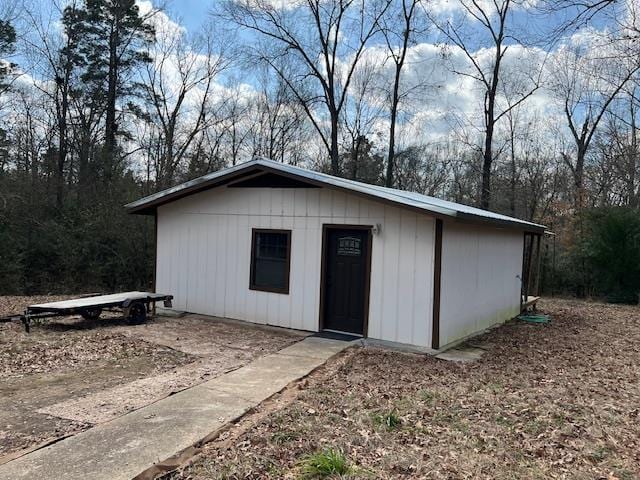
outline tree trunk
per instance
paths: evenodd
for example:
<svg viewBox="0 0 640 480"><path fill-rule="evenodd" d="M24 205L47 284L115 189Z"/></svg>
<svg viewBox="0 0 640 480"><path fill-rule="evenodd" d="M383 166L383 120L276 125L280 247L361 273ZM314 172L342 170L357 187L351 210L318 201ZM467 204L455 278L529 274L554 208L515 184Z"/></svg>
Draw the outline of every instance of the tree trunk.
<svg viewBox="0 0 640 480"><path fill-rule="evenodd" d="M174 166L174 136L173 125L165 133L165 140L162 170L163 173L160 179L161 185L160 183L159 188L165 188L169 186L173 180L175 171Z"/></svg>
<svg viewBox="0 0 640 480"><path fill-rule="evenodd" d="M90 139L89 126L83 123L80 128L78 152L78 182L79 184L78 195L81 196L85 195L88 191L89 184L91 183L91 178L89 161L91 148L90 147Z"/></svg>
<svg viewBox="0 0 640 480"><path fill-rule="evenodd" d="M64 182L64 168L66 160L66 126L67 125L60 124L58 154L56 173L56 205L58 209L62 207L63 202Z"/></svg>
<svg viewBox="0 0 640 480"><path fill-rule="evenodd" d="M116 133L117 129L116 120L116 106L117 92L118 70L117 47L119 40L118 24L116 24L112 30L109 41L109 58L108 81L106 109L105 142L107 158L106 173L108 181L110 180L115 162L114 159L116 147Z"/></svg>
<svg viewBox="0 0 640 480"><path fill-rule="evenodd" d="M339 157L338 140L339 118L338 112L332 109L331 114L331 138L330 149L331 171L332 175L339 176L340 172Z"/></svg>
<svg viewBox="0 0 640 480"><path fill-rule="evenodd" d="M399 93L399 85L401 70L401 65L396 65L396 71L393 92L392 102L390 114L390 121L389 144L386 173L385 182L385 186L391 188L393 185L395 154L395 138L396 122L399 99L398 97Z"/></svg>
<svg viewBox="0 0 640 480"><path fill-rule="evenodd" d="M480 206L483 209L489 209L491 200L491 184L492 154L493 123L489 123L487 127L485 142L485 146L483 154L482 183Z"/></svg>
<svg viewBox="0 0 640 480"><path fill-rule="evenodd" d="M516 208L517 166L515 148L515 123L513 115L511 111L507 116L509 128L510 161L511 175L509 186L510 184L509 197L509 209L511 216L515 216ZM526 201L525 206L526 208Z"/></svg>
<svg viewBox="0 0 640 480"><path fill-rule="evenodd" d="M65 83L60 100L60 104L58 116L58 135L59 139L58 150L58 158L56 176L56 204L58 208L61 208L63 203L64 185L64 169L66 162L68 148L67 133L68 90L65 78Z"/></svg>
<svg viewBox="0 0 640 480"><path fill-rule="evenodd" d="M358 174L358 170L360 151L362 140L362 136L358 135L357 139L352 143L351 158L352 163L351 180L357 180Z"/></svg>
<svg viewBox="0 0 640 480"><path fill-rule="evenodd" d="M580 213L585 206L584 177L584 165L586 153L586 146L580 145L578 149L575 168L573 173L575 190L575 200L574 198L576 212Z"/></svg>
<svg viewBox="0 0 640 480"><path fill-rule="evenodd" d="M491 175L493 156L492 147L495 123L495 102L498 85L498 78L500 67L501 44L497 44L497 57L493 72L491 87L486 94L485 119L486 131L483 155L482 182L480 205L481 209L489 209L491 202Z"/></svg>
<svg viewBox="0 0 640 480"><path fill-rule="evenodd" d="M404 23L402 50L399 57L395 57L392 50L391 54L394 58L395 62L395 75L392 95L390 117L390 128L389 147L387 159L387 167L385 181L385 187L392 187L394 182L395 156L395 136L396 124L399 101L399 92L402 69L404 65L412 31L411 25L413 16L417 1L413 1L408 11L406 7L405 0L402 0Z"/></svg>
<svg viewBox="0 0 640 480"><path fill-rule="evenodd" d="M634 102L634 98L631 98L631 106L630 110L631 120L630 122L631 126L631 143L629 151L627 183L628 198L627 202L630 207L638 207L638 198L636 192L636 169L639 155L636 122L636 112Z"/></svg>
<svg viewBox="0 0 640 480"><path fill-rule="evenodd" d="M509 208L511 216L515 216L516 212L516 164L515 157L512 153L511 160L511 172L510 187L510 191Z"/></svg>

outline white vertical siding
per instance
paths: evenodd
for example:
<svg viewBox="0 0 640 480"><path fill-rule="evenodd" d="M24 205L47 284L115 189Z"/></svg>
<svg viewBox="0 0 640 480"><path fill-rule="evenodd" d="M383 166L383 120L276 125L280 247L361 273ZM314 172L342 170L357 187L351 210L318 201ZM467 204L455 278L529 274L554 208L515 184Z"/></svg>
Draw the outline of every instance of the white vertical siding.
<svg viewBox="0 0 640 480"><path fill-rule="evenodd" d="M178 200L158 208L157 290L175 295L174 308L205 314L240 319L258 323L315 331L319 324L322 224L382 225L382 234L373 236L368 337L426 347L431 345L433 277L433 251L435 223L433 218L328 189L225 188L219 187ZM251 228L291 229L292 236L290 291L288 295L249 290Z"/></svg>
<svg viewBox="0 0 640 480"><path fill-rule="evenodd" d="M443 227L442 251L440 330L440 345L442 346L509 319L518 314L520 305L520 279L522 264L523 232L473 225L468 225L445 221Z"/></svg>

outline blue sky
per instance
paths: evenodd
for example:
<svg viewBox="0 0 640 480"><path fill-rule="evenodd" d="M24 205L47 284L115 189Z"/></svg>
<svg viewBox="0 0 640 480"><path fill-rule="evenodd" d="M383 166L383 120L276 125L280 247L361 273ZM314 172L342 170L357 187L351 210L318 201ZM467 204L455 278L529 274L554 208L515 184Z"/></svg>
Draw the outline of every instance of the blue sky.
<svg viewBox="0 0 640 480"><path fill-rule="evenodd" d="M176 20L190 31L197 29L203 22L207 20L212 9L219 0L168 0L164 1L152 0L153 6L163 5L170 17ZM526 29L543 38L545 34L552 28L564 22L573 17L577 11L575 8L551 15L538 13L532 15L530 11L518 16L517 21L518 26ZM606 24L602 17L596 17L593 22L594 26L601 28ZM438 3L454 5L458 0L438 0Z"/></svg>
<svg viewBox="0 0 640 480"><path fill-rule="evenodd" d="M433 28L430 38L423 38L409 52L408 63L403 74L408 87L421 82L425 75L431 75L440 86L437 90L415 99L414 104L417 108L407 112L407 118L413 118L412 127L408 123L405 133L407 139L423 134L426 129L430 138L448 136L455 127L456 119L452 119L451 112L464 117L473 124L478 120L477 110L482 104L482 90L469 78L453 74L449 67L460 71L469 69L468 62L460 51L451 51L450 66L441 60L439 42L450 42ZM512 16L507 23L507 33L515 38L508 38L506 42L513 45L503 65L507 75L521 75L529 69L536 70L536 65L544 51L555 51L559 44L548 42L550 32L576 14L576 10L572 9L552 14L530 6L541 5L542 0L526 0L522 2L514 0L511 9ZM222 0L150 0L155 6L164 5L167 16L190 32L196 32L203 23L212 20L211 13ZM493 45L488 32L470 20L464 31L468 32L467 44L480 63L491 63ZM471 20L460 6L460 0L425 0L425 7L442 20L450 18L456 24L461 18ZM525 106L525 110L543 115L550 115L555 108L550 92L543 88L539 90ZM251 85L255 79L253 72L242 69L240 80ZM489 12L494 12L493 0L475 0ZM595 18L592 26L599 30L604 27L603 18ZM372 58L380 60L385 54L371 47ZM241 34L236 40L251 42L251 34ZM590 39L577 41L589 49L593 47ZM520 39L534 48L529 49L517 45ZM573 29L567 35L575 33Z"/></svg>
<svg viewBox="0 0 640 480"><path fill-rule="evenodd" d="M470 70L469 62L459 50L450 49L447 60L443 61L442 49L431 37L414 46L410 50L403 78L408 91L428 78L435 88L407 99L402 115L403 121L396 140L400 146L418 141L426 142L461 136L464 142L473 141L482 128L478 114L482 104L483 93L479 85L467 76L457 75L453 71ZM197 32L202 24L211 20L211 12L216 3L223 0L150 0L155 6L165 6L165 12L159 15L167 15L176 28L183 27L189 32ZM551 126L554 130L549 134L549 138L557 139L557 130L553 123L563 124L563 114L549 89L541 88L522 107L523 115L544 120L542 127ZM535 70L540 58L545 56L544 50L558 47L540 43L533 49L513 46L509 51L504 67L513 75L526 75L527 68ZM522 32L534 32L539 40L545 30L566 17L557 16L553 19L519 9L514 19L513 30L517 36ZM241 65L229 72L229 76L239 76L238 80L244 84L242 94L248 98L257 93L251 87L255 87L256 73ZM459 6L459 0L428 0L427 4L433 8L439 8L439 12L446 17ZM481 44L477 41L468 45L482 64L490 64L491 52L478 47L490 47L490 42ZM369 59L379 64L383 62L386 54L383 48L372 46L367 53ZM223 77L219 78L218 95L222 98L237 87ZM386 119L377 120L373 131L379 136L381 145L385 143ZM34 9L41 4L44 11L49 0L32 0ZM587 41L578 37L576 41L585 45L588 49L594 46ZM382 80L389 73L382 69ZM318 116L323 116L323 111L317 111ZM246 41L250 36L240 35ZM20 58L14 58L18 63L22 63ZM482 3L492 0L477 0ZM483 37L488 37L485 31ZM442 41L441 35L437 40Z"/></svg>
<svg viewBox="0 0 640 480"><path fill-rule="evenodd" d="M214 0L169 0L166 4L169 16L175 19L179 18L182 25L190 31L196 30L203 22L207 20L208 15ZM153 1L154 5L158 5L159 2Z"/></svg>

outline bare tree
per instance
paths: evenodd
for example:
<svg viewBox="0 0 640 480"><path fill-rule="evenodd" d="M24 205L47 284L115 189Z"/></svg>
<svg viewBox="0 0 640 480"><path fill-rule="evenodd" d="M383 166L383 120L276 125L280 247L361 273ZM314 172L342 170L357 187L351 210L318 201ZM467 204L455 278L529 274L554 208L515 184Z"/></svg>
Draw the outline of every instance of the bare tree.
<svg viewBox="0 0 640 480"><path fill-rule="evenodd" d="M638 95L640 88L637 81L630 83L608 112L606 122L596 140L597 144L598 156L603 167L600 173L610 179L610 190L605 193L607 203L637 207L640 203L640 188L638 180L640 176L640 152L638 115L640 110L640 99Z"/></svg>
<svg viewBox="0 0 640 480"><path fill-rule="evenodd" d="M208 27L203 32L192 39L187 39L184 31L178 31L169 25L158 24L156 28L156 40L149 49L148 53L152 61L146 64L142 70L144 98L151 109L147 114L158 130L161 151L157 160L156 171L157 188L162 188L168 185L174 180L177 169L197 135L217 119L208 112L214 81L221 72L229 66L224 44L215 43L216 34Z"/></svg>
<svg viewBox="0 0 640 480"><path fill-rule="evenodd" d="M506 115L508 130L509 167L509 213L514 217L516 213L516 199L519 173L516 149L519 123L520 117L519 112L515 109L511 109Z"/></svg>
<svg viewBox="0 0 640 480"><path fill-rule="evenodd" d="M534 68L527 88L519 92L518 99L507 105L500 105L499 101L500 83L506 80L503 77L505 56L509 48L509 41L515 41L514 35L509 34L513 8L519 4L513 0L497 0L485 3L474 0L460 0L464 15L462 19L455 23L451 19L444 22L432 17L434 22L449 41L463 53L470 65L470 69L453 69L456 73L474 79L481 87L483 95L483 119L482 180L479 205L483 208L488 209L491 203L491 183L492 167L495 157L493 143L496 125L509 111L522 103L540 88L540 78L541 68ZM485 44L490 53L488 59L481 58L482 48ZM480 31L485 40L479 40L476 35L469 33L470 28L474 33Z"/></svg>
<svg viewBox="0 0 640 480"><path fill-rule="evenodd" d="M419 26L419 18L420 11L419 7L423 0L399 0L399 6L396 1L393 7L389 8L386 14L380 20L381 30L388 52L388 57L393 65L393 79L389 94L389 139L385 179L385 186L392 187L394 180L394 171L396 131L398 112L401 100L408 94L407 90L401 90L402 75L409 49L415 42L418 35L425 32L424 26Z"/></svg>
<svg viewBox="0 0 640 480"><path fill-rule="evenodd" d="M446 196L446 186L451 180L451 160L457 156L452 144L447 142L443 144L429 145L417 145L409 147L396 153L395 179L398 188L422 193L432 196Z"/></svg>
<svg viewBox="0 0 640 480"><path fill-rule="evenodd" d="M557 153L559 149L552 135L552 130L548 125L548 119L545 113L532 111L522 106L512 109L505 117L506 122L501 125L498 134L500 139L504 138L505 161L499 162L494 179L494 207L507 212L513 216L543 223L549 220L547 216L558 199L558 195L568 176L568 171Z"/></svg>
<svg viewBox="0 0 640 480"><path fill-rule="evenodd" d="M574 146L573 152L563 151L562 156L565 163L572 173L574 188L574 206L578 212L584 207L585 201L584 181L585 161L596 132L601 122L612 103L639 70L640 66L638 59L627 61L614 55L604 57L598 48L582 49L565 47L557 54L553 63L552 88L561 106Z"/></svg>
<svg viewBox="0 0 640 480"><path fill-rule="evenodd" d="M303 147L298 143L302 138L306 138L306 128L307 120L304 112L290 90L280 77L270 75L270 70L262 69L259 76L260 90L254 102L253 107L255 118L252 127L252 156L257 157L265 157L283 162L296 164Z"/></svg>
<svg viewBox="0 0 640 480"><path fill-rule="evenodd" d="M245 149L250 138L252 121L250 117L252 110L252 105L250 99L244 94L241 84L236 84L228 90L227 97L225 100L221 115L223 120L220 126L222 128L221 147L227 151L226 156L231 160L231 164L235 165L242 160L241 155L243 149Z"/></svg>
<svg viewBox="0 0 640 480"><path fill-rule="evenodd" d="M544 0L536 6L542 13L553 19L560 18L561 22L552 22L553 27L549 39L553 41L560 39L566 35L585 27L606 24L608 33L616 31L619 37L625 37L629 39L640 39L640 4L635 0Z"/></svg>
<svg viewBox="0 0 640 480"><path fill-rule="evenodd" d="M267 63L293 92L317 132L331 159L331 172L339 175L339 122L352 78L366 46L378 30L378 22L389 6L392 0L298 0L287 5L277 5L269 0L232 0L226 2L223 16L257 36L252 52L255 57ZM291 70L283 71L278 59L291 56L300 67L299 72L291 77ZM324 124L317 111L317 105L323 105L328 115L329 131L327 134Z"/></svg>
<svg viewBox="0 0 640 480"><path fill-rule="evenodd" d="M341 116L342 120L344 143L349 156L348 162L349 166L348 176L355 180L359 178L359 171L363 149L371 147L370 137L374 136L376 123L381 117L385 105L377 99L375 93L375 84L377 73L377 66L374 60L366 59L360 63L353 77L352 86L345 102L345 108Z"/></svg>
<svg viewBox="0 0 640 480"><path fill-rule="evenodd" d="M30 8L25 10L24 14L29 33L23 37L23 43L25 47L24 56L32 62L33 69L43 78L53 78L54 80L50 85L35 81L33 85L52 101L55 115L57 133L56 190L56 203L59 209L62 205L64 193L65 171L68 165L70 108L72 100L72 91L76 73L74 58L77 53L79 38L75 31L67 31L61 34L55 25L59 20L65 9L72 15L76 8L75 1L65 5L57 2L52 2L52 8L48 13L44 9Z"/></svg>
<svg viewBox="0 0 640 480"><path fill-rule="evenodd" d="M506 138L503 145L499 147L498 152L507 152L509 159L509 181L508 197L509 205L508 211L511 215L516 216L516 207L522 167L519 157L526 157L533 146L542 143L542 137L546 134L538 117L538 112L534 111L521 101L521 92L526 90L528 81L525 75L519 75L515 72L509 72L508 76L504 75L505 81L501 82L500 93L506 107L504 111L504 121L502 126L506 128ZM535 127L536 135L532 131Z"/></svg>

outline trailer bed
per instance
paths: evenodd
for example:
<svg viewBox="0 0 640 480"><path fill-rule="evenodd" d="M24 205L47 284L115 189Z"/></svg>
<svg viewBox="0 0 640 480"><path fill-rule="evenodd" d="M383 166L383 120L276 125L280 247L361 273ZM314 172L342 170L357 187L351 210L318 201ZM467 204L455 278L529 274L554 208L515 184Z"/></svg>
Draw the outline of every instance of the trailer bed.
<svg viewBox="0 0 640 480"><path fill-rule="evenodd" d="M26 310L30 312L58 312L85 309L86 308L104 308L122 306L125 302L142 301L164 301L168 298L172 300L172 296L163 294L137 291L132 291L113 294L93 296L47 303L31 305Z"/></svg>
<svg viewBox="0 0 640 480"><path fill-rule="evenodd" d="M103 311L122 311L124 318L132 324L144 323L148 313L155 312L155 302L162 301L166 307L170 307L173 296L160 293L131 291L105 295L98 295L53 302L30 305L19 318L24 324L26 331L30 330L30 325L33 320L39 321L58 316L79 315L86 319L96 320Z"/></svg>

